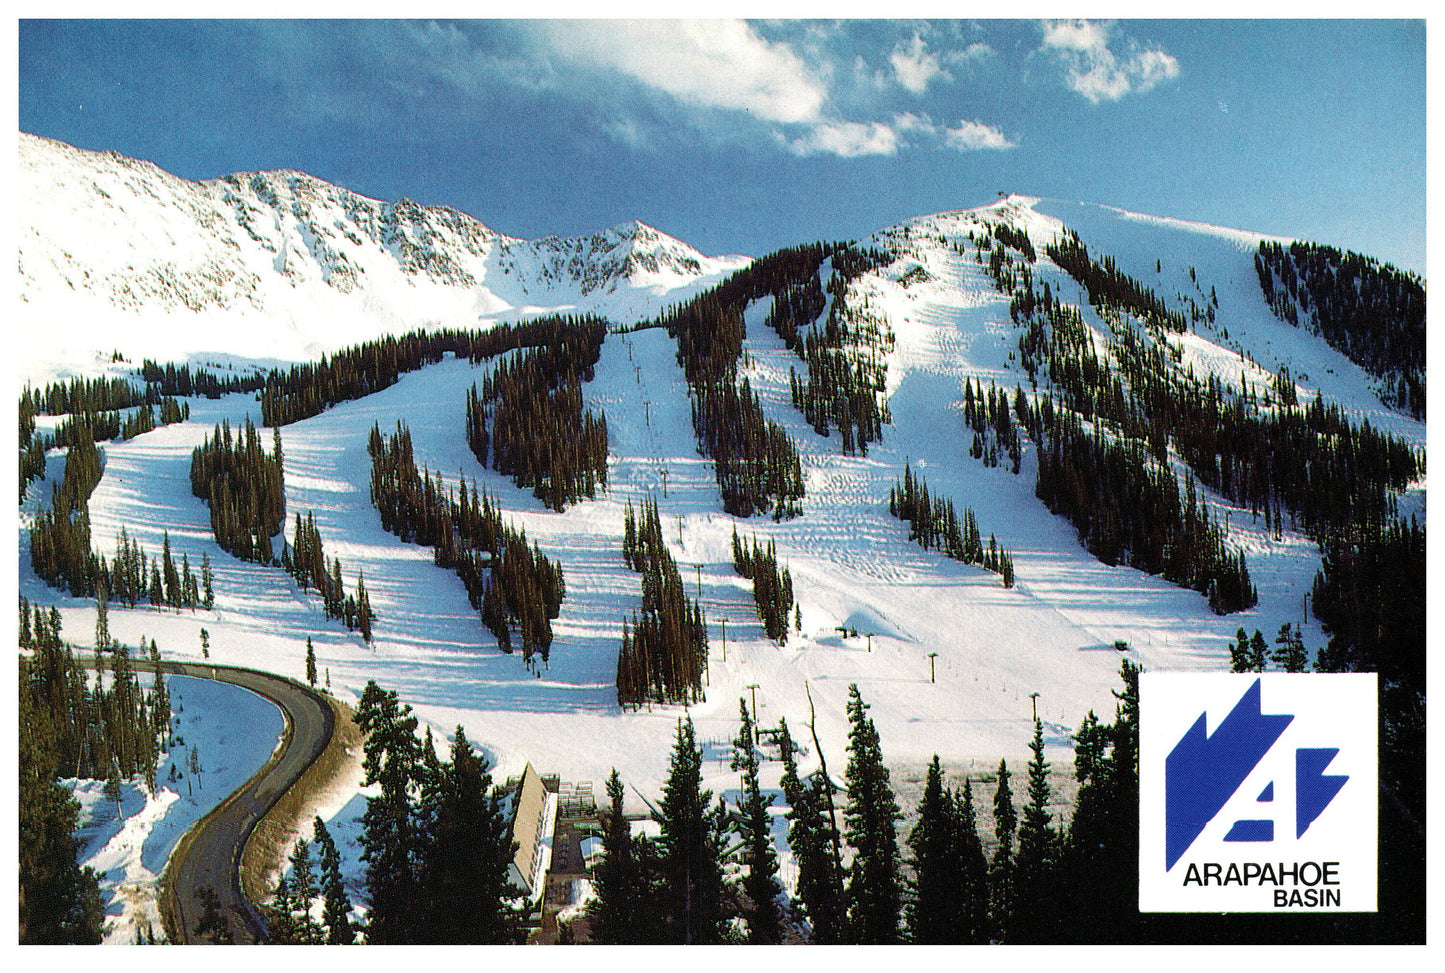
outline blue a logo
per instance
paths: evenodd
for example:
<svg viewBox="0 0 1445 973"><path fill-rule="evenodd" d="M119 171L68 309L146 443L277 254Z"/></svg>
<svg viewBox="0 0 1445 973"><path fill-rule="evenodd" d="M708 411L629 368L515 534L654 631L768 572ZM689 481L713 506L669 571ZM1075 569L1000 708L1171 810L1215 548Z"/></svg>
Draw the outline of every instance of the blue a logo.
<svg viewBox="0 0 1445 973"><path fill-rule="evenodd" d="M1165 760L1166 870L1171 869L1221 810L1294 720L1293 714L1266 714L1262 712L1260 679L1256 679L1212 735L1206 733L1206 713L1202 712ZM1349 780L1348 775L1329 775L1324 772L1339 752L1338 748L1299 748L1295 749L1294 771L1295 811L1295 836L1301 838ZM1226 842L1269 842L1274 840L1274 817L1237 819L1222 840ZM1274 781L1268 782L1256 801L1268 805L1274 801Z"/></svg>
<svg viewBox="0 0 1445 973"><path fill-rule="evenodd" d="M1140 907L1142 911L1189 912L1273 911L1280 908L1367 912L1375 909L1377 748L1376 681L1373 674L1316 674L1144 673L1140 682Z"/></svg>

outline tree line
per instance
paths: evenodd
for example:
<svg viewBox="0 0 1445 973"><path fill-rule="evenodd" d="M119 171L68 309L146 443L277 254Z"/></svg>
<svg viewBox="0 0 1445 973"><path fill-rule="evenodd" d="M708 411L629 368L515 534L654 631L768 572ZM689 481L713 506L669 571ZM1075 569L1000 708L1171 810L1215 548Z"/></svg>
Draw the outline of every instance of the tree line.
<svg viewBox="0 0 1445 973"><path fill-rule="evenodd" d="M703 699L703 678L707 667L708 645L705 622L700 605L685 594L679 571L664 541L655 500L648 499L638 515L629 500L624 519L623 559L629 568L641 574L642 605L624 625L615 681L619 706L636 708L645 703L693 703Z"/></svg>
<svg viewBox="0 0 1445 973"><path fill-rule="evenodd" d="M1353 252L1319 244L1297 241L1288 245L1262 240L1254 261L1262 293L1277 317L1297 327L1304 324L1385 384L1381 400L1419 419L1425 415L1426 296L1423 281L1416 275Z"/></svg>
<svg viewBox="0 0 1445 973"><path fill-rule="evenodd" d="M339 558L327 560L319 531L315 525L313 514L308 511L304 522L298 510L295 514L293 537L289 544L283 540L280 562L282 567L296 579L302 590L314 589L320 595L326 617L340 619L348 630L358 630L366 642L371 642L376 614L372 609L362 573L358 572L353 593L347 594L342 579L342 567Z"/></svg>
<svg viewBox="0 0 1445 973"><path fill-rule="evenodd" d="M492 499L473 484L470 491L462 480L455 497L429 470L417 471L408 427L399 420L394 435L383 435L375 424L369 436L368 451L372 459L370 495L384 528L404 540L432 547L436 565L456 572L466 589L471 603L504 652L513 653L513 637L519 637L525 663L532 668L534 652L547 664L552 640L551 620L557 617L566 591L561 565L545 557L535 543L529 546L525 534L504 522Z"/></svg>
<svg viewBox="0 0 1445 973"><path fill-rule="evenodd" d="M19 429L19 500L23 502L29 483L45 474L47 451L58 446L67 448L85 441L92 443L128 440L164 425L187 420L190 414L189 405L168 396L156 397L154 402L142 397L132 412L96 408L95 404L130 400L110 390L114 382L132 388L121 380L95 380L89 383L77 379L67 386L52 386L71 390L61 394L35 393L28 385L20 397L18 417ZM35 416L46 413L52 402L78 406L57 427L54 435L37 434Z"/></svg>
<svg viewBox="0 0 1445 973"><path fill-rule="evenodd" d="M1316 669L1329 672L1374 672L1378 673L1380 717L1380 881L1381 909L1392 911L1392 922L1423 930L1425 918L1425 825L1427 806L1426 780L1427 564L1426 529L1412 518L1369 524L1335 534L1322 543L1322 565L1312 588L1310 606L1329 638L1316 657Z"/></svg>
<svg viewBox="0 0 1445 973"><path fill-rule="evenodd" d="M219 546L242 559L267 564L274 561L273 537L281 532L285 510L283 456L279 428L273 428L273 446L269 456L264 450L259 434L248 416L243 427L234 437L228 420L224 422L193 451L190 472L192 494L208 503L213 534Z"/></svg>
<svg viewBox="0 0 1445 973"><path fill-rule="evenodd" d="M184 553L178 567L172 554L168 532L164 532L161 555L147 558L139 542L130 537L122 525L113 559L108 560L92 549L88 501L102 473L102 452L93 441L82 438L69 448L61 481L53 488L50 508L39 509L30 529L30 563L39 578L76 596L93 597L104 603L113 599L132 608L143 600L154 606L182 608L210 607L215 597L209 557L203 553L199 581Z"/></svg>
<svg viewBox="0 0 1445 973"><path fill-rule="evenodd" d="M536 346L501 361L492 373L484 378L480 395L474 383L469 391L466 410L467 443L480 463L508 475L521 487L531 487L549 508L560 511L573 502L594 496L599 485L606 485L608 442L606 418L583 408L581 382L591 380L606 334L606 323L598 319L582 319L552 343Z"/></svg>
<svg viewBox="0 0 1445 973"><path fill-rule="evenodd" d="M856 685L849 687L847 764L840 794L820 752L820 769L805 778L798 773L796 745L784 720L770 735L780 744L790 847L797 866L796 894L782 895L765 800L758 789L759 736L745 701L740 701L740 731L733 743L732 768L743 773L737 806L729 808L700 786L701 753L690 718L680 721L662 801L652 812L662 831L657 840L634 834L624 813L622 786L615 769L607 785L610 805L604 819L604 858L596 877L597 898L589 912L594 940L605 943L688 943L809 941L822 944L955 943L1086 941L1110 933L1090 921L1125 908L1112 901L1076 917L1071 906L1094 893L1119 893L1126 907L1137 873L1137 831L1123 832L1129 821L1131 788L1137 788L1137 669L1125 663L1125 690L1114 723L1102 725L1091 713L1080 727L1077 764L1080 798L1071 826L1055 823L1041 724L1035 721L1025 805L1016 808L1007 761L1000 762L993 802L995 832L991 857L978 832L971 778L958 791L946 788L937 756L930 766L915 825L900 842L900 812L875 725Z"/></svg>
<svg viewBox="0 0 1445 973"><path fill-rule="evenodd" d="M1163 574L1164 530L1195 538L1171 556L1180 561L1165 577L1205 592L1217 610L1235 610L1253 603L1246 564L1210 539L1202 511L1189 515L1188 490L1164 482L1171 444L1203 484L1244 505L1279 533L1286 515L1317 539L1349 524L1386 519L1393 508L1392 493L1418 477L1422 458L1406 445L1363 424L1352 425L1337 406L1299 402L1280 378L1258 390L1245 378L1233 389L1213 374L1203 381L1180 369L1178 353L1153 336L1130 325L1126 314L1143 314L1145 302L1116 297L1114 288L1099 288L1095 307L1111 331L1103 357L1077 309L1057 301L1046 281L1039 292L1025 273L1012 302L1024 364L1036 384L1040 368L1049 379L1049 398L1036 405L1025 425L1040 448L1038 493L1054 510L1070 517L1091 551L1107 559L1128 556L1136 567ZM1101 462L1124 492L1111 488L1118 501L1102 509L1083 493L1101 488L1084 482L1097 479ZM1054 441L1046 443L1042 417L1049 417ZM1129 496L1148 498L1147 504L1131 503Z"/></svg>
<svg viewBox="0 0 1445 973"><path fill-rule="evenodd" d="M1186 474L1183 495L1173 469L1153 458L1137 440L1115 440L1105 436L1097 426L1089 433L1074 413L1053 407L1051 398L1034 412L1039 445L1039 467L1035 493L1049 509L1071 519L1085 548L1105 564L1126 564L1205 594L1214 613L1225 614L1254 607L1258 600L1243 552L1229 549L1222 526L1210 520L1208 505L1199 502L1192 472Z"/></svg>
<svg viewBox="0 0 1445 973"><path fill-rule="evenodd" d="M597 319L550 316L516 324L498 324L485 331L450 329L427 331L416 330L399 336L385 336L347 348L317 362L294 365L286 371L272 370L261 393L263 425L284 425L314 416L339 403L363 397L391 386L404 373L441 361L448 353L476 363L519 348L560 344L573 331L593 325Z"/></svg>
<svg viewBox="0 0 1445 973"><path fill-rule="evenodd" d="M910 524L910 537L926 550L934 549L959 562L977 565L1000 576L1006 589L1013 587L1015 578L1012 554L1000 547L992 533L987 548L983 545L975 514L971 508L965 508L962 518L958 517L952 499L930 494L925 477L912 475L911 465L906 464L902 484L896 481L890 489L889 502L890 514Z"/></svg>
<svg viewBox="0 0 1445 973"><path fill-rule="evenodd" d="M268 375L260 372L221 374L206 368L193 369L186 362L179 365L169 362L161 365L150 359L144 359L139 374L146 384L148 395L177 396L202 396L209 399L217 399L226 394L254 393L265 387Z"/></svg>
<svg viewBox="0 0 1445 973"><path fill-rule="evenodd" d="M755 605L767 637L781 644L787 641L790 622L794 617L795 607L791 574L786 564L779 569L775 543L770 541L764 548L754 536L750 543L742 542L734 526L731 540L733 564L738 574L752 582Z"/></svg>
<svg viewBox="0 0 1445 973"><path fill-rule="evenodd" d="M1187 323L1182 313L1171 309L1152 291L1119 269L1112 255L1105 255L1096 260L1091 257L1086 246L1075 231L1067 230L1057 241L1045 247L1045 252L1054 263L1086 288L1091 304L1116 308L1167 331L1185 332Z"/></svg>

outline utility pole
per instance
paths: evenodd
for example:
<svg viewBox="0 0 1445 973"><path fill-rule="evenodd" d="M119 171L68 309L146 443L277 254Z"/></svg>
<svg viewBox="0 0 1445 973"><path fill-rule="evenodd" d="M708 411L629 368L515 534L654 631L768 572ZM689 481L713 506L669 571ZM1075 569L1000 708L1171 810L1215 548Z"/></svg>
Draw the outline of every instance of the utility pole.
<svg viewBox="0 0 1445 973"><path fill-rule="evenodd" d="M871 641L874 633L866 633L867 643L867 651L871 653Z"/></svg>
<svg viewBox="0 0 1445 973"><path fill-rule="evenodd" d="M1037 699L1040 694L1037 691L1030 694L1033 719L1037 723L1037 712L1036 703Z"/></svg>
<svg viewBox="0 0 1445 973"><path fill-rule="evenodd" d="M931 684L935 682L935 663L934 661L938 654L937 652L930 652L928 656L930 663L930 682Z"/></svg>
<svg viewBox="0 0 1445 973"><path fill-rule="evenodd" d="M644 400L645 412L645 423L650 429L650 401Z"/></svg>
<svg viewBox="0 0 1445 973"><path fill-rule="evenodd" d="M635 377L636 384L640 384L640 365L634 365Z"/></svg>
<svg viewBox="0 0 1445 973"><path fill-rule="evenodd" d="M721 634L723 658L723 662L726 663L726 622L725 618L720 618Z"/></svg>
<svg viewBox="0 0 1445 973"><path fill-rule="evenodd" d="M667 488L668 474L668 469L664 466L661 470L663 485L664 498L667 498L668 494ZM681 544L681 517L679 521L680 541Z"/></svg>
<svg viewBox="0 0 1445 973"><path fill-rule="evenodd" d="M755 683L750 683L745 688L749 689L752 702L752 713L754 722L756 725L757 717L756 690L759 686Z"/></svg>

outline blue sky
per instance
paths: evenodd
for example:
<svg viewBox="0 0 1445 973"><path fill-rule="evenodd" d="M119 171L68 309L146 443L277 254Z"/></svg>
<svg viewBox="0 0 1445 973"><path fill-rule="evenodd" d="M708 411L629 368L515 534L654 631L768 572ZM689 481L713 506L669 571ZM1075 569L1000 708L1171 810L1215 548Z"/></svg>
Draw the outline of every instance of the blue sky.
<svg viewBox="0 0 1445 973"><path fill-rule="evenodd" d="M194 180L254 169L296 168L373 197L450 205L514 236L577 235L636 218L710 252L760 253L803 240L856 238L909 216L988 203L1001 190L1098 202L1150 213L1317 240L1373 254L1423 274L1425 267L1426 54L1424 21L588 21L266 21L20 21L18 53L18 127L90 149L114 149Z"/></svg>

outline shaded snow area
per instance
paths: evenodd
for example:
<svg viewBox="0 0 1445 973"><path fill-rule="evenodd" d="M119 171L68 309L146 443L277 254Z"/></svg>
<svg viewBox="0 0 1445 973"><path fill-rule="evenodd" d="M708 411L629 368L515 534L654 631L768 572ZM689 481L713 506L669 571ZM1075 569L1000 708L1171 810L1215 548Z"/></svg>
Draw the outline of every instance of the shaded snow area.
<svg viewBox="0 0 1445 973"><path fill-rule="evenodd" d="M163 934L157 904L157 883L181 835L264 765L279 744L284 726L279 708L248 690L202 678L167 676L174 717L172 741L157 763L156 792L148 795L142 779L123 782L119 807L104 795L104 780L64 780L81 806L79 863L98 872L105 909L105 944L132 944L143 930L147 938Z"/></svg>
<svg viewBox="0 0 1445 973"><path fill-rule="evenodd" d="M1274 634L1284 622L1298 623L1311 650L1326 640L1301 605L1319 565L1319 549L1291 529L1276 540L1245 511L1201 490L1232 545L1243 549L1261 601L1251 612L1212 615L1203 596L1130 568L1102 565L1080 546L1074 528L1034 497L1036 455L1027 445L1019 475L970 459L962 412L964 379L1028 390L1007 301L974 258L967 234L1004 219L1028 231L1041 252L1034 278L1081 308L1101 348L1109 330L1041 249L1067 226L1169 302L1198 281L1217 290L1218 320L1178 339L1185 364L1236 383L1288 364L1304 398L1317 394L1424 449L1425 426L1384 410L1361 372L1318 339L1274 319L1259 292L1251 257L1260 236L1137 217L1112 210L1012 197L991 207L912 220L862 243L893 247L896 259L851 285L894 332L886 379L892 422L865 456L842 456L838 436L819 437L790 403L789 369L805 367L764 324L766 303L750 306L742 374L799 447L807 490L800 517L779 523L724 514L711 462L698 454L676 343L661 329L609 335L585 398L607 417L610 449L607 490L558 514L474 459L463 438L466 392L496 365L447 358L379 392L283 428L288 536L295 514L313 513L328 557L340 558L348 590L362 571L377 619L373 646L323 616L319 600L279 569L240 562L214 545L205 505L189 493L190 453L218 421L260 420L255 398L192 399L190 421L104 447L106 470L90 503L95 549L110 555L120 528L158 554L164 532L195 569L208 553L216 576L212 611L109 610L110 631L125 642L154 636L165 658L199 660L205 627L212 659L304 678L306 638L313 639L321 681L354 702L369 679L398 692L443 741L458 727L491 758L499 781L531 763L541 772L601 788L611 768L650 802L659 799L681 707L621 711L613 683L623 621L641 605L640 576L627 569L620 552L626 503L657 500L664 535L689 594L701 598L711 644L706 701L690 708L705 750L705 787L735 794L739 779L726 765L741 698L755 694L760 726L785 718L802 745L801 771L819 766L809 731L811 692L819 738L835 776L846 766L847 688L858 684L896 777L914 779L935 752L950 773L1026 761L1035 693L1048 757L1055 768L1072 766L1071 735L1088 710L1111 719L1122 654L1152 670L1223 669L1237 627ZM369 500L368 433L374 423L389 432L400 419L410 426L417 461L454 486L459 476L484 488L545 555L562 562L567 589L547 666L535 675L495 645L454 574L434 566L431 551L386 534ZM981 530L1014 555L1018 585L1005 590L997 576L919 548L888 510L888 491L907 463L925 476L931 492L974 510ZM791 572L803 624L780 646L764 637L747 582L732 570L730 540L733 531L775 546ZM94 608L39 584L29 567L23 525L61 471L53 456L47 480L33 485L22 507L19 588L33 603L58 605L72 640L93 629ZM360 794L339 796L326 811L357 898ZM100 806L89 856L125 834ZM1423 513L1423 481L1401 503ZM767 762L762 786L777 789L780 765ZM158 872L160 859L135 854L135 868ZM133 793L131 817L155 816ZM117 851L114 885L131 880Z"/></svg>

